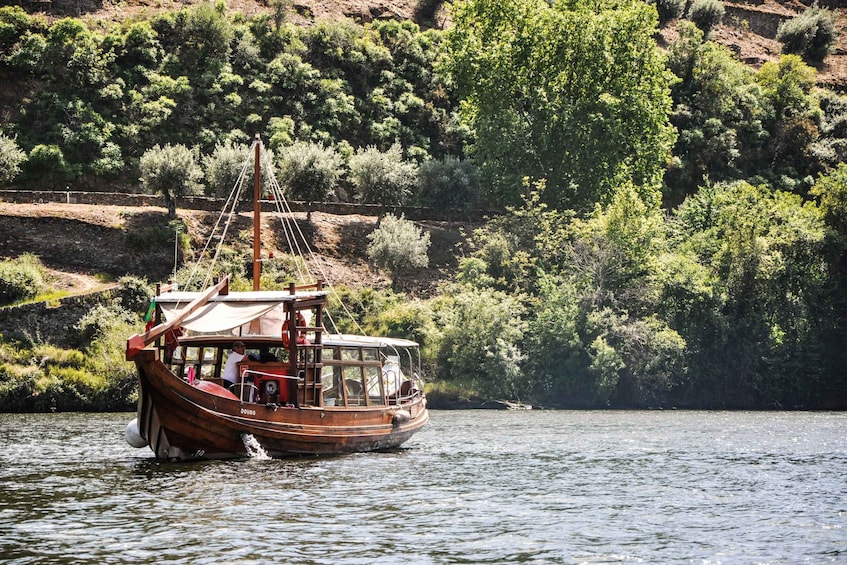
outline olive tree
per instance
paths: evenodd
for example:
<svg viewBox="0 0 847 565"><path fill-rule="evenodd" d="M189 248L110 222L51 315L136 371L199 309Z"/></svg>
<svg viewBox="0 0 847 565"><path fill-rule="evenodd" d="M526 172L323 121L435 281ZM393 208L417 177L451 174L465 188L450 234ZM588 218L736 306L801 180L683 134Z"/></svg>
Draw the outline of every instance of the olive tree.
<svg viewBox="0 0 847 565"><path fill-rule="evenodd" d="M822 61L826 56L834 51L838 36L832 12L820 7L816 4L806 9L802 14L780 24L777 33L777 40L782 43L784 52L801 55L805 59L811 61Z"/></svg>
<svg viewBox="0 0 847 565"><path fill-rule="evenodd" d="M174 145L166 144L163 148L157 144L142 155L140 162L141 180L146 189L152 192L162 194L172 217L175 213L173 198L177 196L197 195L202 193L202 172L195 152L181 144Z"/></svg>
<svg viewBox="0 0 847 565"><path fill-rule="evenodd" d="M367 249L368 257L380 268L390 272L392 279L392 286L396 286L398 276L406 270L426 267L428 263L427 251L430 245L430 234L424 232L412 222L402 217L397 217L392 214L387 214L378 228L368 236L369 242Z"/></svg>
<svg viewBox="0 0 847 565"><path fill-rule="evenodd" d="M725 8L720 0L695 0L689 11L689 18L699 29L703 31L705 37L708 38L711 31L721 23L725 12Z"/></svg>
<svg viewBox="0 0 847 565"><path fill-rule="evenodd" d="M311 203L328 200L333 194L343 171L343 158L335 149L310 142L297 142L292 145L283 149L280 156L281 181L287 188L292 198L307 201L307 209L309 217L311 216Z"/></svg>
<svg viewBox="0 0 847 565"><path fill-rule="evenodd" d="M207 194L224 197L228 195L242 175L244 167L250 156L250 147L242 144L235 144L228 140L225 144L217 144L212 154L203 156L202 163L205 173L205 177L207 184ZM248 171L252 174L252 166Z"/></svg>
<svg viewBox="0 0 847 565"><path fill-rule="evenodd" d="M394 143L385 153L374 147L361 148L350 158L350 177L357 191L357 195L362 202L387 205L402 205L408 200L417 181L419 172L418 167L415 163L404 161L399 143Z"/></svg>
<svg viewBox="0 0 847 565"><path fill-rule="evenodd" d="M0 186L4 186L10 184L21 171L20 164L26 159L26 154L20 149L15 140L4 135L0 134Z"/></svg>

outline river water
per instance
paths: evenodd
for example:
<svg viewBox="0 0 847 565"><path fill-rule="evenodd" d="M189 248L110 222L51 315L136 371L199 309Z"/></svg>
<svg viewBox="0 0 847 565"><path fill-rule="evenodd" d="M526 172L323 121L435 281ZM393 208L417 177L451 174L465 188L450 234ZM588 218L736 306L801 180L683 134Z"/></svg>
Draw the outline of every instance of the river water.
<svg viewBox="0 0 847 565"><path fill-rule="evenodd" d="M0 563L311 563L342 564L402 563L847 563L847 414L795 412L433 411L430 424L401 449L393 452L282 460L255 458L236 461L172 464L153 461L149 449L132 449L123 440L124 427L134 414L0 415Z"/></svg>

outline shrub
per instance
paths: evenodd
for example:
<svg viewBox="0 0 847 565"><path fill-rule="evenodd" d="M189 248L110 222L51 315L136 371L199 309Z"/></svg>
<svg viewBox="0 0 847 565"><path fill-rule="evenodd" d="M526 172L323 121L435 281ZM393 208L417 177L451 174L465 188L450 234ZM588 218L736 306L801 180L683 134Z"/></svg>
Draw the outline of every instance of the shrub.
<svg viewBox="0 0 847 565"><path fill-rule="evenodd" d="M138 322L139 318L131 312L120 308L99 304L94 307L79 320L76 326L78 333L79 345L84 347L101 338L108 333L113 328L122 328ZM128 331L125 335L129 335Z"/></svg>
<svg viewBox="0 0 847 565"><path fill-rule="evenodd" d="M43 276L41 262L35 255L26 254L17 258L0 262L0 304L8 304L33 298L38 295L43 285Z"/></svg>
<svg viewBox="0 0 847 565"><path fill-rule="evenodd" d="M692 5L689 11L689 19L700 29L704 32L704 37L708 36L712 29L721 23L724 13L724 8L723 3L719 0L696 0Z"/></svg>
<svg viewBox="0 0 847 565"><path fill-rule="evenodd" d="M426 267L428 263L427 253L430 243L430 233L423 233L413 222L388 214L383 220L379 228L368 235L369 242L367 250L369 258L380 268L390 272L392 279L392 286L396 285L398 275L407 269Z"/></svg>
<svg viewBox="0 0 847 565"><path fill-rule="evenodd" d="M63 349L54 345L43 343L35 345L32 351L32 359L40 366L46 368L50 367L73 368L79 369L84 366L85 358L84 354L80 351L72 349Z"/></svg>
<svg viewBox="0 0 847 565"><path fill-rule="evenodd" d="M656 0L655 4L658 14L660 25L663 25L670 21L678 18L682 16L685 10L686 0Z"/></svg>
<svg viewBox="0 0 847 565"><path fill-rule="evenodd" d="M783 44L783 52L797 54L809 61L820 61L829 54L833 52L838 35L831 12L814 5L799 15L782 23L779 27L777 33L777 40Z"/></svg>
<svg viewBox="0 0 847 565"><path fill-rule="evenodd" d="M15 140L4 135L0 134L0 186L4 186L10 184L21 171L20 164L26 159L26 154L20 149Z"/></svg>
<svg viewBox="0 0 847 565"><path fill-rule="evenodd" d="M419 342L424 349L428 344L428 336L434 333L434 323L431 310L424 303L417 301L401 300L387 307L378 313L374 322L375 328L374 334L413 340Z"/></svg>
<svg viewBox="0 0 847 565"><path fill-rule="evenodd" d="M420 167L418 201L425 206L462 210L470 209L476 204L479 192L479 175L477 167L473 163L451 156L441 159L425 161Z"/></svg>
<svg viewBox="0 0 847 565"><path fill-rule="evenodd" d="M153 292L149 283L145 280L139 277L131 276L125 276L120 278L118 282L120 286L118 293L121 305L126 311L141 313L145 312L148 304L153 295Z"/></svg>

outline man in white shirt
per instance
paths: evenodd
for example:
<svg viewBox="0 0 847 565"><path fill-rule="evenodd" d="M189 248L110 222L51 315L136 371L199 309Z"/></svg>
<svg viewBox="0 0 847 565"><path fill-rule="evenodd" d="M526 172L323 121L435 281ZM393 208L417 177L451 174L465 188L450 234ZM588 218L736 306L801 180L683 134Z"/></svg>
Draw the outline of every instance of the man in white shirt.
<svg viewBox="0 0 847 565"><path fill-rule="evenodd" d="M242 342L238 341L232 344L232 350L228 355L222 376L223 380L225 381L224 386L228 389L233 385L237 383L239 379L238 370L237 366L240 361L245 358L245 346Z"/></svg>

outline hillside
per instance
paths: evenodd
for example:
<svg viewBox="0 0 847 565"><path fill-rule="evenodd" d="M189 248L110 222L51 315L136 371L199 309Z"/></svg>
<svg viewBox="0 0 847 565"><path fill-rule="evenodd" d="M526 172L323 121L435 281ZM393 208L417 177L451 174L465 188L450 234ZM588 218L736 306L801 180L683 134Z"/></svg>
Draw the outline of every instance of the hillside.
<svg viewBox="0 0 847 565"><path fill-rule="evenodd" d="M723 24L713 32L712 39L729 47L744 62L756 68L768 61L778 60L782 46L774 39L780 23L800 13L812 4L812 0L740 0L732 2L724 1L725 13ZM309 25L321 19L349 18L360 23L381 19L412 19L423 27L443 27L450 24L442 2L435 0L291 0L286 16L289 20L300 25ZM88 20L120 21L152 15L159 12L177 10L202 0L130 0L118 3L104 2L97 0L22 0L32 9L41 8L49 17L76 16ZM837 42L836 52L826 58L818 67L820 84L841 91L847 90L847 40ZM228 0L227 5L230 10L250 15L272 12L271 3L260 0ZM817 3L822 7L833 10L836 14L836 28L843 39L847 30L847 3L843 0L825 0ZM673 22L661 34L660 43L668 44L676 36Z"/></svg>
<svg viewBox="0 0 847 565"><path fill-rule="evenodd" d="M0 258L29 253L37 255L54 276L53 285L73 293L102 287L95 274L115 278L125 275L141 276L153 282L166 281L173 267L173 249L171 245L140 251L138 242L148 228L167 225L167 211L163 208L46 203L40 204L16 204L0 202ZM304 213L295 215L300 229L312 243L312 250L319 259L326 278L331 283L359 287L387 287L390 281L367 263L367 235L376 228L377 217L357 215L338 216L314 212L309 222ZM407 280L415 282L404 289L415 295L428 295L455 265L456 246L462 241L462 229L469 230L473 226L446 222L417 222L431 237L430 266L410 274ZM177 214L187 225L194 250L202 248L210 228L218 218L217 213L180 209ZM278 240L273 214L265 214L263 218L263 240L266 251L274 251L277 256L286 251L283 242ZM251 233L252 214L241 214L231 233ZM250 257L249 238L238 238L239 244L246 257Z"/></svg>

